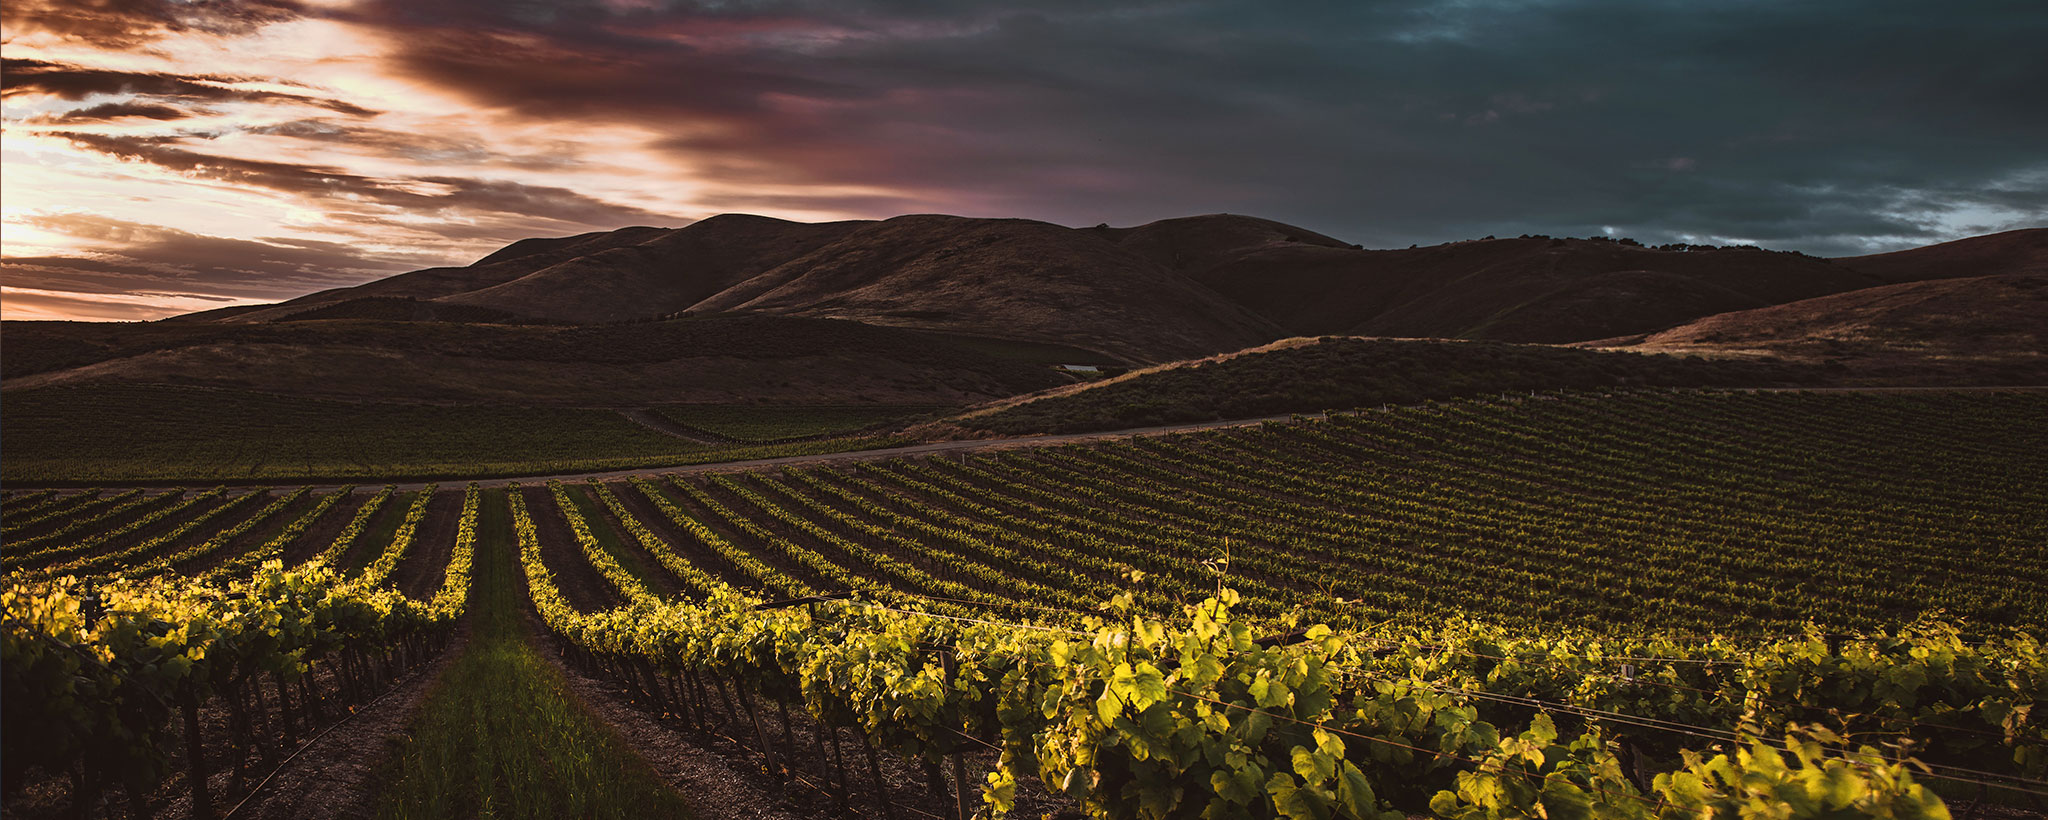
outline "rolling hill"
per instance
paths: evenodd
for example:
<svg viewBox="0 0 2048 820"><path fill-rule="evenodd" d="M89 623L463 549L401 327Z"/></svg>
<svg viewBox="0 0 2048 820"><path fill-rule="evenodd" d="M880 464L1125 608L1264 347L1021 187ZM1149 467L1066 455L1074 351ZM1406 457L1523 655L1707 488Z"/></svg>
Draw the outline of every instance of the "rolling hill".
<svg viewBox="0 0 2048 820"><path fill-rule="evenodd" d="M742 311L851 319L868 323L1080 344L1134 361L1180 358L1258 343L1280 332L1272 324L1191 281L1088 232L1027 220L996 220L923 215L896 218L866 226L847 237L691 306L690 314Z"/></svg>
<svg viewBox="0 0 2048 820"><path fill-rule="evenodd" d="M1240 351L1141 369L1095 382L1053 388L988 403L914 431L932 437L1088 432L1170 424L1251 418L1536 390L1624 388L1654 386L1789 386L1813 383L1821 374L1818 368L1754 361L1723 361L1497 342L1326 336L1289 339Z"/></svg>
<svg viewBox="0 0 2048 820"><path fill-rule="evenodd" d="M1881 254L1834 259L1837 265L1877 276L1889 282L1901 282L2000 275L2048 273L2048 229L2023 229L1973 237L1939 244Z"/></svg>
<svg viewBox="0 0 2048 820"><path fill-rule="evenodd" d="M1529 237L1477 240L1398 250L1368 250L1301 228L1248 216L1218 214L1159 221L1131 228L1067 228L1038 221L914 215L885 220L808 224L748 215L721 215L675 229L640 227L563 238L522 240L465 267L428 269L267 306L196 313L175 321L243 324L334 318L456 322L591 324L742 313L853 320L864 324L1077 346L1143 365L1219 353L1298 335L1343 334L1562 343L1652 332L1708 316L1904 281L2032 270L2048 266L2048 230L2018 231L1896 253L1834 261L1752 248L1645 247L1624 240Z"/></svg>
<svg viewBox="0 0 2048 820"><path fill-rule="evenodd" d="M11 322L0 325L8 346L4 375L8 395L44 387L98 384L169 384L366 401L625 407L672 403L964 404L1068 382L1050 363L1108 361L1096 354L1065 347L973 338L823 319L743 315L599 326L481 324L368 320L332 320L234 324L167 322L122 324Z"/></svg>
<svg viewBox="0 0 2048 820"><path fill-rule="evenodd" d="M439 268L405 274L355 287L313 294L267 308L192 315L186 319L249 323L335 315L391 317L389 306L370 308L363 300L410 299L486 312L501 321L595 324L673 316L748 313L855 320L870 324L1044 342L1074 343L1137 361L1165 360L1251 345L1280 333L1268 322L1136 254L1073 230L1040 222L917 215L882 221L811 224L727 214L677 229L630 228L605 234L518 242L465 268Z"/></svg>
<svg viewBox="0 0 2048 820"><path fill-rule="evenodd" d="M5 323L7 355L0 368L10 392L54 385L157 383L378 401L631 407L672 402L966 405L1072 383L1051 364L1153 365L1239 351L1295 336L1427 337L1556 344L1600 340L1604 346L1832 364L1862 380L1928 380L2032 377L2041 342L2034 285L2048 266L2048 229L2011 232L1901 252L1833 261L1751 248L1643 247L1627 241L1533 237L1477 240L1398 250L1366 250L1305 229L1253 217L1223 214L1164 220L1130 228L1069 228L1029 220L917 215L884 220L807 224L747 215L718 216L675 229L644 227L514 243L465 267L434 268L264 306L230 308L142 324ZM2035 271L2030 279L1944 278L1985 271ZM1848 363L1859 357L1884 360L1860 371Z"/></svg>
<svg viewBox="0 0 2048 820"><path fill-rule="evenodd" d="M1882 280L1810 257L1751 249L1657 250L1610 241L1533 237L1479 240L1403 250L1358 250L1309 245L1276 245L1257 249L1193 274L1196 279L1263 314L1294 334L1338 333L1383 336L1463 338L1521 342L1560 343L1651 330L1702 316L1880 284Z"/></svg>
<svg viewBox="0 0 2048 820"><path fill-rule="evenodd" d="M283 319L316 307L329 306L361 298L431 300L478 290L522 278L561 263L647 240L663 232L657 228L632 227L606 232L598 232L563 238L521 240L468 266L430 268L389 277L353 287L322 291L269 306L241 306L199 312L165 320L250 323Z"/></svg>
<svg viewBox="0 0 2048 820"><path fill-rule="evenodd" d="M1768 357L1797 362L1830 364L1845 371L1843 383L2048 384L2048 272L1904 282L1745 311L1715 315L1659 332L1593 342L1587 346L1722 357Z"/></svg>

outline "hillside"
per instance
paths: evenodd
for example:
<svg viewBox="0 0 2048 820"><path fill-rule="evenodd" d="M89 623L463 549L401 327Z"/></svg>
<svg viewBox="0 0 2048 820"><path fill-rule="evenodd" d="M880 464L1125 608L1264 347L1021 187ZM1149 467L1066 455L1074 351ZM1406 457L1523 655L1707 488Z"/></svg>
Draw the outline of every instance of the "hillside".
<svg viewBox="0 0 2048 820"><path fill-rule="evenodd" d="M1280 333L1272 324L1202 287L1098 236L1041 222L923 215L901 217L862 227L846 237L691 306L690 314L744 311L851 319L870 323L1085 345L1137 362L1179 358L1258 343Z"/></svg>
<svg viewBox="0 0 2048 820"><path fill-rule="evenodd" d="M1129 228L1068 228L1032 220L913 215L884 220L807 224L756 216L723 214L676 229L640 227L563 238L521 240L468 266L428 269L267 306L230 308L181 317L175 321L251 324L318 317L410 321L592 324L739 313L845 319L876 325L1077 346L1143 365L1214 354L1298 335L1342 334L1561 343L1653 332L1717 313L1745 310L1900 281L2048 267L2048 231L2021 231L1889 254L1835 261L1745 247L1645 247L1624 240L1529 237L1477 240L1398 250L1368 250L1306 229L1249 216L1214 214L1165 220Z"/></svg>
<svg viewBox="0 0 2048 820"><path fill-rule="evenodd" d="M592 324L684 315L755 313L856 320L872 324L1031 341L1080 344L1134 361L1160 361L1241 347L1281 335L1272 324L1135 252L1089 233L1034 221L917 215L876 222L806 224L746 215L723 215L672 230L641 228L552 240L524 240L463 268L436 268L315 294L261 309L236 308L181 317L188 320L251 323L318 317L406 318L388 300L410 299L436 306L460 306L492 320Z"/></svg>
<svg viewBox="0 0 2048 820"><path fill-rule="evenodd" d="M919 215L884 220L807 224L747 215L718 216L675 229L644 227L514 243L467 266L428 269L266 306L230 308L142 324L8 323L1 371L9 392L55 385L171 384L377 401L635 407L674 402L968 405L1072 383L1053 364L1161 364L1244 350L1290 337L1332 335L1556 343L1592 340L1644 350L1784 358L1825 365L1864 381L2035 380L2039 334L2013 285L1962 285L1870 300L1855 295L1897 279L1940 281L1957 271L2048 266L2048 231L2021 231L1839 262L1749 248L1643 247L1627 241L1533 237L1478 240L1399 250L1366 250L1305 229L1255 217L1215 214L1123 227L1066 228L1038 221ZM1331 361L1329 373L1299 372L1300 395L1353 396L1348 380L1381 378ZM1495 372L1490 362L1443 364ZM1151 418L1151 411L1126 410L1118 418Z"/></svg>
<svg viewBox="0 0 2048 820"><path fill-rule="evenodd" d="M1710 361L1502 343L1347 337L1295 338L1237 352L1139 370L1095 383L1059 388L993 402L917 432L942 434L961 429L1013 435L1099 431L1178 423L1259 417L1532 390L1591 389L1643 386L1769 386L1808 383L1820 375L1814 369L1755 362Z"/></svg>
<svg viewBox="0 0 2048 820"><path fill-rule="evenodd" d="M1843 383L1926 384L2048 384L2048 273L1924 280L1876 287L1752 310L1716 315L1657 333L1592 342L1587 346L1722 357L1773 357L1790 361L1832 365L1841 371Z"/></svg>
<svg viewBox="0 0 2048 820"><path fill-rule="evenodd" d="M286 318L309 309L364 298L399 298L425 300L474 291L521 278L562 262L643 241L662 232L661 228L631 227L607 232L597 232L562 238L521 240L468 266L431 268L380 279L359 286L322 291L269 306L243 306L206 311L175 317L165 321L263 322ZM526 310L509 312L526 315Z"/></svg>
<svg viewBox="0 0 2048 820"><path fill-rule="evenodd" d="M1269 318L1293 334L1335 333L1388 336L1465 338L1544 343L1566 342L1656 329L1714 313L1760 306L1882 283L1870 275L1839 268L1815 258L1750 249L1660 250L1607 241L1540 237L1462 242L1407 250L1356 250L1313 245L1274 246L1258 249L1193 274L1200 281Z"/></svg>
<svg viewBox="0 0 2048 820"><path fill-rule="evenodd" d="M443 297L437 300L568 322L593 323L638 319L680 313L702 300L869 226L863 222L808 224L748 215L724 215L554 263L522 277L488 287Z"/></svg>
<svg viewBox="0 0 2048 820"><path fill-rule="evenodd" d="M175 322L124 324L9 322L0 325L8 349L4 373L8 395L57 385L170 384L355 400L622 407L682 402L707 403L964 404L1065 383L1050 362L1107 361L1088 351L871 326L847 321L770 316L735 316L602 326L512 325L362 320L316 320L246 324Z"/></svg>
<svg viewBox="0 0 2048 820"><path fill-rule="evenodd" d="M2048 273L2048 227L2003 232L1888 253L1835 259L1836 264L1893 282L2003 275Z"/></svg>

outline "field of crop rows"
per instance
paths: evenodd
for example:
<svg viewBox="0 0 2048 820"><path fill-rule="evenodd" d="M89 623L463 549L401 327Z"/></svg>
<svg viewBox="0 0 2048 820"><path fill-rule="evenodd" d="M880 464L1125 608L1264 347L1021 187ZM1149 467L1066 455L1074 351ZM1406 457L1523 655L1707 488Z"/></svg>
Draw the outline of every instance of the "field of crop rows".
<svg viewBox="0 0 2048 820"><path fill-rule="evenodd" d="M2024 804L2048 792L2048 729L2029 709L2048 692L2038 638L2048 622L2048 398L2035 394L1886 395L1643 391L1443 403L1180 435L788 469L403 491L394 488L16 491L5 498L7 782L71 771L68 789L128 795L131 815L248 791L245 779L322 722L316 706L369 697L433 650L464 615L473 551L494 551L524 568L526 600L572 661L618 682L685 731L730 736L785 778L867 811L956 809L931 802L951 775L965 806L1074 805L1100 815L1375 817L1392 810L1462 817L1591 806L1620 817L1699 810L1775 788L1909 811L1946 799ZM855 754L887 750L932 762L913 797ZM826 600L762 611L757 604L815 596Z"/></svg>

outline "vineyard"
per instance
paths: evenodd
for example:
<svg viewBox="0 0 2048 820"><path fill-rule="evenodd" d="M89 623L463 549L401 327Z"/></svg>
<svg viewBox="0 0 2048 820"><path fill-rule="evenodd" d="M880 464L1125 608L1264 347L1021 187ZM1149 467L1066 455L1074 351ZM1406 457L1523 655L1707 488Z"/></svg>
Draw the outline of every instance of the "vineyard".
<svg viewBox="0 0 2048 820"><path fill-rule="evenodd" d="M751 409L731 404L664 410L687 425L701 425L706 435L694 439L651 430L614 410L553 407L452 406L346 401L160 385L95 385L9 393L0 433L10 442L0 474L8 482L79 486L117 482L265 482L292 483L465 478L579 471L598 471L858 450L892 444L894 438L857 432L880 421L928 411L929 407L778 407L754 409L773 423L738 424L732 418Z"/></svg>
<svg viewBox="0 0 2048 820"><path fill-rule="evenodd" d="M111 816L217 816L262 790L262 773L485 622L518 631L517 610L566 664L623 690L672 731L745 757L773 782L825 809L872 817L1079 811L1098 817L1734 817L1769 808L1905 817L2048 808L2048 726L2033 707L2048 695L2048 397L2037 393L1867 394L1644 392L1546 394L1379 409L1177 435L743 472L681 472L615 481L530 480L508 486L15 490L4 498L6 785L9 813L33 816L88 806ZM403 778L393 794L427 793Z"/></svg>

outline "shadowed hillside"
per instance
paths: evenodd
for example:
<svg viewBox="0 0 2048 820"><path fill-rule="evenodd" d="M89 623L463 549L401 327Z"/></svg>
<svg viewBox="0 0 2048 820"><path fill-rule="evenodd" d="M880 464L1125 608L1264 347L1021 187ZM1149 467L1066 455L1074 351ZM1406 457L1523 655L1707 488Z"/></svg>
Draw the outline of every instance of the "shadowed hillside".
<svg viewBox="0 0 2048 820"><path fill-rule="evenodd" d="M701 302L689 309L695 315L739 310L850 319L871 323L1080 344L1139 361L1185 357L1257 343L1279 334L1277 327L1201 286L1099 236L1040 222L923 215L896 218L864 227L835 242Z"/></svg>
<svg viewBox="0 0 2048 820"><path fill-rule="evenodd" d="M1899 281L2048 266L2042 231L2011 233L1841 262L1745 247L1644 247L1625 240L1531 237L1477 240L1401 250L1367 250L1306 229L1249 216L1216 214L1165 220L1130 228L1069 228L1028 220L916 215L885 220L808 224L747 215L720 215L678 229L636 228L556 239L522 240L466 267L429 269L263 307L211 311L178 319L246 324L309 318L362 318L419 321L596 324L741 313L846 319L877 325L1079 346L1135 363L1154 363L1229 351L1294 335L1329 333L1559 343L1651 332L1717 313L1744 310Z"/></svg>
<svg viewBox="0 0 2048 820"><path fill-rule="evenodd" d="M2026 279L1891 291L1892 280L1940 282L1963 271L2048 268L2048 230L2017 231L1883 255L1835 261L1752 248L1644 247L1626 240L1525 237L1370 251L1309 230L1253 217L1217 213L1125 228L1070 228L1029 220L917 215L884 220L807 224L747 215L716 216L678 229L639 227L563 238L521 240L466 267L428 269L267 306L233 308L138 324L6 323L8 390L60 385L156 383L388 401L631 407L670 402L968 404L1071 383L1056 364L1158 364L1240 350L1298 335L1343 335L1559 343L1595 341L1724 356L1772 356L1835 364L1868 380L2022 379L2039 360L2038 303ZM1341 376L1302 377L1346 396Z"/></svg>
<svg viewBox="0 0 2048 820"><path fill-rule="evenodd" d="M355 287L327 290L264 307L245 306L198 312L165 320L174 322L199 320L238 322L259 322L280 319L313 308L366 297L430 299L473 291L517 279L561 262L640 242L665 232L661 228L631 227L608 232L598 232L563 238L522 240L469 266L432 268L392 276ZM509 311L521 315L527 311Z"/></svg>
<svg viewBox="0 0 2048 820"><path fill-rule="evenodd" d="M1592 342L1590 346L1733 357L1774 357L1793 361L1834 364L1846 370L1845 383L1993 384L1998 385L2048 384L2048 273L1918 281L1878 287L1746 311L1715 315L1658 333Z"/></svg>
<svg viewBox="0 0 2048 820"><path fill-rule="evenodd" d="M991 403L924 430L935 434L961 428L1012 435L1098 431L1178 423L1249 418L1473 396L1508 391L1617 388L1651 386L1769 386L1811 383L1820 375L1816 369L1756 362L1707 360L1504 343L1346 337L1291 339L1237 352L1140 370L1095 383L1059 388Z"/></svg>
<svg viewBox="0 0 2048 820"><path fill-rule="evenodd" d="M705 299L867 227L867 223L849 222L808 224L748 215L723 215L637 241L564 260L510 281L440 299L449 302L578 323L613 322L679 313Z"/></svg>
<svg viewBox="0 0 2048 820"><path fill-rule="evenodd" d="M6 322L5 378L8 394L58 385L173 384L367 400L533 405L624 406L686 402L963 404L1067 382L1050 363L1106 360L1098 354L1062 347L970 338L829 320L766 316L735 316L602 326L533 326L351 320L312 320L259 324Z"/></svg>
<svg viewBox="0 0 2048 820"><path fill-rule="evenodd" d="M1837 264L1893 282L2000 275L2048 273L2048 227L2003 232L1888 253L1836 259Z"/></svg>
<svg viewBox="0 0 2048 820"><path fill-rule="evenodd" d="M1661 327L1702 316L1879 284L1867 275L1835 268L1821 259L1740 247L1697 251L1655 250L1596 240L1518 239L1456 244L1408 252L1397 264L1424 271L1424 280L1446 280L1421 297L1363 321L1353 332L1377 335L1436 336L1556 343Z"/></svg>

